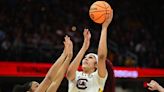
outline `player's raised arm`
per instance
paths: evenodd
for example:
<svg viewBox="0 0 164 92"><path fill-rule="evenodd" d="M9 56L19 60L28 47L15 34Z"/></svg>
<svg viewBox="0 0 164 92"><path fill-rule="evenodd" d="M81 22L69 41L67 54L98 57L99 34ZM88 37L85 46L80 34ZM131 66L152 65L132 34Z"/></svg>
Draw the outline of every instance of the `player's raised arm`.
<svg viewBox="0 0 164 92"><path fill-rule="evenodd" d="M100 77L105 77L105 76L107 72L106 71L106 67L105 63L107 55L107 31L109 30L107 30L110 23L111 23L113 16L113 11L111 8L111 11L109 15L105 21L102 25L102 27L100 39L98 49L98 66L97 64L98 68L98 73Z"/></svg>
<svg viewBox="0 0 164 92"><path fill-rule="evenodd" d="M89 48L91 35L89 30L88 29L84 29L83 36L84 34L84 40L82 48L80 50L75 58L72 62L69 67L66 75L68 80L74 80L75 76L75 74L77 70L84 55L88 48Z"/></svg>
<svg viewBox="0 0 164 92"><path fill-rule="evenodd" d="M64 62L58 70L56 74L56 77L55 75L52 83L48 89L47 92L56 92L60 85L62 80L63 80L65 74L67 69L68 69L68 67L73 55L73 45L71 40L69 39L71 38L66 36L65 39L65 43L64 41L65 47L65 49L67 56Z"/></svg>
<svg viewBox="0 0 164 92"><path fill-rule="evenodd" d="M55 75L56 77L56 72L63 63L67 55L66 54L65 47L63 51L63 52L59 58L58 58L56 62L55 60L55 62L51 67L43 80L40 84L35 92L45 92L51 84L53 82L54 78Z"/></svg>

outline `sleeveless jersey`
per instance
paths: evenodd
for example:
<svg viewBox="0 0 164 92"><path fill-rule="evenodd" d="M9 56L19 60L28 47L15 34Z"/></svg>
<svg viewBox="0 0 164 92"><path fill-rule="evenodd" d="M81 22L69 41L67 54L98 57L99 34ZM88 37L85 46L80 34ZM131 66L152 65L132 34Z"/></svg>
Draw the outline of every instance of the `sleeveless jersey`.
<svg viewBox="0 0 164 92"><path fill-rule="evenodd" d="M108 74L105 74L107 75L103 78L102 78L98 75L98 71L96 71L90 74L86 74L82 72L76 71L76 75L75 79L71 81L69 79L69 87L68 92L103 92L103 91L105 84Z"/></svg>

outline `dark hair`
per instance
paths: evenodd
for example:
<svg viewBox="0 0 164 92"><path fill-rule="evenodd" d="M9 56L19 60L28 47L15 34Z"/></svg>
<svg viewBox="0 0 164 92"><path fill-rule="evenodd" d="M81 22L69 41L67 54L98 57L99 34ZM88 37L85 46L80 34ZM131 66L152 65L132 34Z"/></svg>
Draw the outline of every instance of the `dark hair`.
<svg viewBox="0 0 164 92"><path fill-rule="evenodd" d="M15 85L13 89L13 92L23 92L30 91L32 84L32 82L28 82L23 85Z"/></svg>
<svg viewBox="0 0 164 92"><path fill-rule="evenodd" d="M104 91L102 92L115 92L115 79L114 75L113 66L111 62L109 61L111 60L106 60L106 67L108 72L108 76L105 84Z"/></svg>

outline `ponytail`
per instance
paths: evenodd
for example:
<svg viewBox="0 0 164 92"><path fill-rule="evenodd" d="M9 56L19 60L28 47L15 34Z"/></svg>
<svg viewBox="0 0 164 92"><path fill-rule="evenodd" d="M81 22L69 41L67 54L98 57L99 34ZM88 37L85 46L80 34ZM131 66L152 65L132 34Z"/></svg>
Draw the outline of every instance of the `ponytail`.
<svg viewBox="0 0 164 92"><path fill-rule="evenodd" d="M114 75L113 66L111 62L109 61L111 60L106 60L106 66L108 74L108 76L105 84L104 91L102 92L115 92L115 79Z"/></svg>
<svg viewBox="0 0 164 92"><path fill-rule="evenodd" d="M12 92L25 92L30 90L31 88L31 83L33 82L28 82L23 85L15 85Z"/></svg>

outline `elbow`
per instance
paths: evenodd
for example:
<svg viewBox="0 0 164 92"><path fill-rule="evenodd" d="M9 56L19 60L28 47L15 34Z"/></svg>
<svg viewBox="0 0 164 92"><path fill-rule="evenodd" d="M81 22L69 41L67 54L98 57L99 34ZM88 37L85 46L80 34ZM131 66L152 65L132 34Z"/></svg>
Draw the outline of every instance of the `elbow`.
<svg viewBox="0 0 164 92"><path fill-rule="evenodd" d="M67 80L70 80L71 79L70 76L69 72L67 72L66 75Z"/></svg>
<svg viewBox="0 0 164 92"><path fill-rule="evenodd" d="M101 49L101 47L98 51L98 55L99 59L106 59L107 55L107 50Z"/></svg>
<svg viewBox="0 0 164 92"><path fill-rule="evenodd" d="M73 78L71 72L67 71L66 76L67 80L73 80Z"/></svg>
<svg viewBox="0 0 164 92"><path fill-rule="evenodd" d="M98 55L99 60L105 60L107 56L108 55L103 54L99 54L101 55Z"/></svg>

